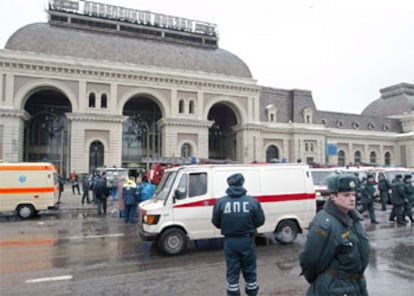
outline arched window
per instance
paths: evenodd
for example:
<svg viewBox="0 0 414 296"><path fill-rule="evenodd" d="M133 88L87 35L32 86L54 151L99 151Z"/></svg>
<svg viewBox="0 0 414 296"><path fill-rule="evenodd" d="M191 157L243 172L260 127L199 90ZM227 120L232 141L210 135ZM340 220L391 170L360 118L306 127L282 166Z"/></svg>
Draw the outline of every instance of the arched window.
<svg viewBox="0 0 414 296"><path fill-rule="evenodd" d="M377 160L376 159L376 154L373 150L370 154L370 163L372 164L376 164Z"/></svg>
<svg viewBox="0 0 414 296"><path fill-rule="evenodd" d="M387 165L391 165L391 156L390 152L386 152L384 155L384 164Z"/></svg>
<svg viewBox="0 0 414 296"><path fill-rule="evenodd" d="M101 141L95 141L93 142L92 142L89 148L89 170L91 173L95 171L97 167L102 167L104 164L104 147Z"/></svg>
<svg viewBox="0 0 414 296"><path fill-rule="evenodd" d="M184 100L180 99L182 100L179 100L179 113L184 113Z"/></svg>
<svg viewBox="0 0 414 296"><path fill-rule="evenodd" d="M279 162L279 152L277 147L273 145L271 145L267 148L266 153L266 162Z"/></svg>
<svg viewBox="0 0 414 296"><path fill-rule="evenodd" d="M184 158L187 158L191 156L192 154L192 152L191 145L187 143L186 143L182 145L181 148L180 156Z"/></svg>
<svg viewBox="0 0 414 296"><path fill-rule="evenodd" d="M106 94L102 94L101 97L101 108L107 108L107 96Z"/></svg>
<svg viewBox="0 0 414 296"><path fill-rule="evenodd" d="M360 163L361 163L361 152L357 150L357 151L354 152L354 162L355 164Z"/></svg>
<svg viewBox="0 0 414 296"><path fill-rule="evenodd" d="M192 114L194 113L194 102L192 99L189 104L189 113Z"/></svg>
<svg viewBox="0 0 414 296"><path fill-rule="evenodd" d="M338 166L345 166L345 152L342 150L341 149L338 153Z"/></svg>
<svg viewBox="0 0 414 296"><path fill-rule="evenodd" d="M91 92L89 95L89 105L88 103L89 108L95 108L96 106L96 97L94 92Z"/></svg>

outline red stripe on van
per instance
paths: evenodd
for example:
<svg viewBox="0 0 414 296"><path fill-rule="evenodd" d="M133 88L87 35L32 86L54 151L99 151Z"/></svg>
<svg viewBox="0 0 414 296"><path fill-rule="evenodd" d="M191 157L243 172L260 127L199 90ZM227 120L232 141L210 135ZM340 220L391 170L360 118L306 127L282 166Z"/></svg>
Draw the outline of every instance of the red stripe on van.
<svg viewBox="0 0 414 296"><path fill-rule="evenodd" d="M13 194L32 193L41 193L54 192L56 188L52 187L40 187L38 188L0 188L0 194Z"/></svg>
<svg viewBox="0 0 414 296"><path fill-rule="evenodd" d="M277 195L255 196L261 203L276 202L291 201L311 199L315 199L315 194L313 193L310 194L306 193L301 193L299 194L291 194ZM185 208L192 207L209 206L213 206L217 200L216 198L209 198L211 199L206 199L198 201L187 203L185 204L175 205L174 208Z"/></svg>

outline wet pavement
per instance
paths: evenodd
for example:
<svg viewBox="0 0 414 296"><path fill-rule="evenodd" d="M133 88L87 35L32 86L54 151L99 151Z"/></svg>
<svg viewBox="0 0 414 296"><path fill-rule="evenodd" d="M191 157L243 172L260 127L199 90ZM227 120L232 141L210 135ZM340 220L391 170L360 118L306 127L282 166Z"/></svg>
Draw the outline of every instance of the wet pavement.
<svg viewBox="0 0 414 296"><path fill-rule="evenodd" d="M0 295L190 295L225 295L225 263L220 240L200 241L197 245L193 242L188 242L188 250L180 256L166 257L159 254L155 246L148 242L141 241L136 234L136 225L123 223L116 210L116 204L108 207L108 215L99 216L94 205L81 205L81 197L65 191L60 210L45 212L29 220L21 220L12 214L0 215ZM398 296L411 295L414 288L414 226L397 227L394 223L388 222L389 212L376 211L380 225L370 225L368 217L364 223L369 235L371 247L370 262L366 274L370 295L379 296ZM257 255L258 275L261 287L261 295L279 295L283 296L304 295L308 286L307 282L299 276L300 270L297 257L306 239L301 234L294 244L288 245L273 244L257 238Z"/></svg>

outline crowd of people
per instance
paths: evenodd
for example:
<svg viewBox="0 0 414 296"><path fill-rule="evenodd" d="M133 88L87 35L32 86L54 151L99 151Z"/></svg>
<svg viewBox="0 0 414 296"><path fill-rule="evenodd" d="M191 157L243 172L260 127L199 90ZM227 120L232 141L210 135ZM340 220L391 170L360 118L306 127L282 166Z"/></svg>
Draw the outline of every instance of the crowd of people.
<svg viewBox="0 0 414 296"><path fill-rule="evenodd" d="M358 210L362 214L366 211L368 211L371 223L374 224L378 224L376 217L374 204L377 192L379 192L381 207L381 211L386 211L389 197L392 205L392 209L389 218L389 222L397 222L398 225L405 225L409 222L406 219L407 217L413 226L414 222L412 211L412 207L414 206L414 187L412 183L412 174L405 174L403 177L402 174L397 174L394 180L390 181L386 179L384 175L380 174L378 178L378 184L376 184L373 174L368 174L366 179L361 184L357 184L357 187L356 191L361 205Z"/></svg>
<svg viewBox="0 0 414 296"><path fill-rule="evenodd" d="M136 222L138 215L138 204L143 201L150 199L154 193L156 187L147 178L147 174L139 174L137 178L131 174L127 179L124 175L119 178L112 178L113 182L107 182L105 171L100 175L95 172L92 175L84 174L80 177L74 170L70 175L70 183L73 195L81 195L80 183L82 187L82 194L81 201L82 205L87 204L96 204L98 215L106 215L108 200L111 196L112 204L117 206L117 210L120 218L124 218L125 223L132 223ZM62 174L59 178L59 203L66 181Z"/></svg>

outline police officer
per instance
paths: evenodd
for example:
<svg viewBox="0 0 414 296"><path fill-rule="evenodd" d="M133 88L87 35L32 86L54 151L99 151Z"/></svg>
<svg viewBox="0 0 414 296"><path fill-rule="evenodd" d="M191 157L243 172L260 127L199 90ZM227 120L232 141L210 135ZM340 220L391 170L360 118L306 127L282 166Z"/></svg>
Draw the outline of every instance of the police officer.
<svg viewBox="0 0 414 296"><path fill-rule="evenodd" d="M370 218L372 224L379 224L379 223L376 219L374 204L375 196L375 187L374 176L371 174L369 174L366 181L362 184L360 189L361 195L361 201L362 207L359 211L361 214L367 210L368 210Z"/></svg>
<svg viewBox="0 0 414 296"><path fill-rule="evenodd" d="M395 180L392 184L391 187L392 191L391 200L393 206L392 210L390 214L389 221L393 222L396 216L397 220L397 224L400 225L406 225L406 222L403 215L404 201L406 199L405 192L405 187L403 182L402 181L402 176L403 175L400 174L396 175Z"/></svg>
<svg viewBox="0 0 414 296"><path fill-rule="evenodd" d="M386 179L384 174L382 173L380 173L378 179L378 188L380 192L380 198L382 207L382 211L386 211L386 207L388 200L388 193L390 189L390 185L388 180Z"/></svg>
<svg viewBox="0 0 414 296"><path fill-rule="evenodd" d="M311 285L307 292L307 296L335 295L368 296L366 281L363 274L368 264L369 258L369 246L368 237L361 222L363 219L361 215L355 208L355 190L356 178L351 173L327 177L329 198L325 204L323 210L319 211L311 223L304 248L299 257L302 273Z"/></svg>
<svg viewBox="0 0 414 296"><path fill-rule="evenodd" d="M411 174L406 174L403 179L403 180L405 187L405 194L406 200L405 198L404 203L403 216L405 220L406 215L410 220L412 225L414 225L414 220L412 211L412 207L414 203L414 188L412 184L412 178Z"/></svg>
<svg viewBox="0 0 414 296"><path fill-rule="evenodd" d="M256 258L254 237L258 227L264 224L265 218L264 213L259 202L254 197L246 195L247 190L243 187L244 181L243 174L237 173L228 177L227 182L229 187L226 191L227 195L219 199L215 204L213 209L212 222L217 228L221 229L221 234L224 235L224 248L227 269L226 274L227 281L226 288L228 296L240 296L239 282L240 268L246 282L245 291L249 296L257 295L259 288L256 271Z"/></svg>

